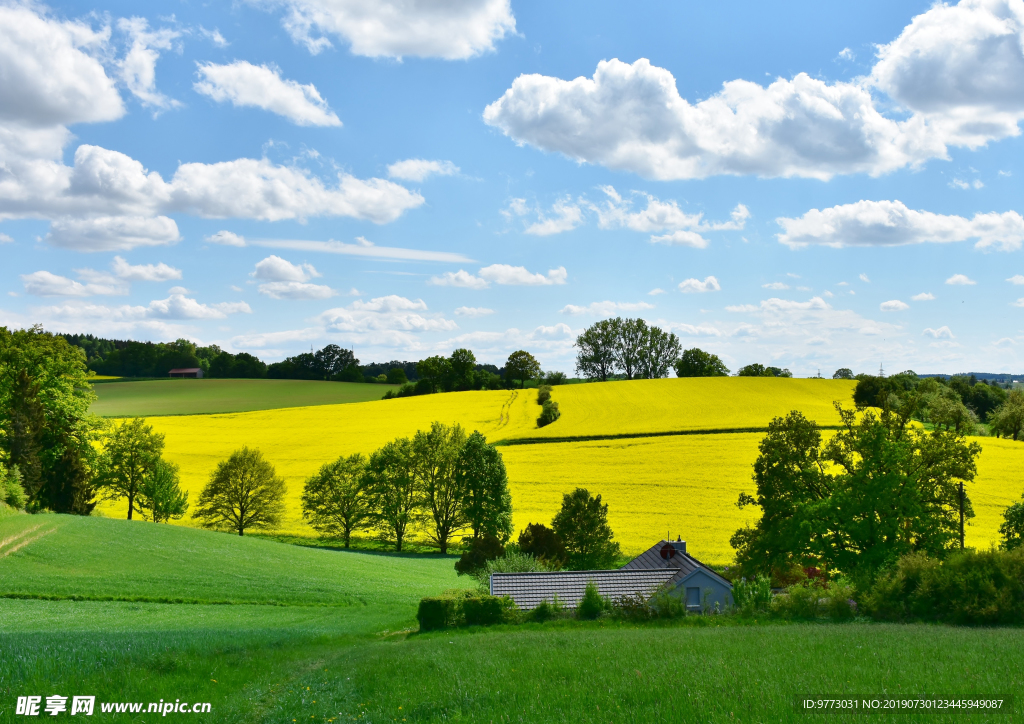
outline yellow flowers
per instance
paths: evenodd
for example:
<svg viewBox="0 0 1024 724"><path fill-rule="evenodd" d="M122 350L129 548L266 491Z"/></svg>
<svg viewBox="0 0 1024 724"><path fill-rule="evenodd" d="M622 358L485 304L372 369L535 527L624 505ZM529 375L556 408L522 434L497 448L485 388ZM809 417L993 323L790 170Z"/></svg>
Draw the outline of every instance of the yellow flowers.
<svg viewBox="0 0 1024 724"><path fill-rule="evenodd" d="M630 435L693 430L764 428L773 417L797 408L822 425L838 424L832 400L851 404L853 383L846 381L751 378L668 379L558 386L551 393L563 412L559 420L538 430L536 390L460 392L381 401L241 413L149 418L155 431L166 434L165 458L180 465L182 486L194 501L217 463L243 444L259 448L288 484L283 534L315 535L302 519L299 504L303 480L328 461L358 452L367 454L398 436L410 436L437 420L482 432L491 442L516 438ZM735 503L740 491L752 492L751 471L762 432L706 434L501 446L508 471L517 531L530 522L550 522L564 494L579 486L601 494L609 506L610 522L625 553L639 552L668 534L682 536L694 556L709 563L727 563L734 556L728 542L735 530L758 516L756 509L737 510ZM1024 493L1024 444L980 437L983 448L977 481L969 490L977 515L967 532L967 544L983 548L997 540L1002 511ZM123 517L123 505L102 507L109 516Z"/></svg>

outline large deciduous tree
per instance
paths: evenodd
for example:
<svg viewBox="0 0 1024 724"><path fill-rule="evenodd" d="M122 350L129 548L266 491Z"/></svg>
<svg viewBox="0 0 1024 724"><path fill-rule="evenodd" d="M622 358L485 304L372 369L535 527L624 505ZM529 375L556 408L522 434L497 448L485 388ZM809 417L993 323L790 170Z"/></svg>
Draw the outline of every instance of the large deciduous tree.
<svg viewBox="0 0 1024 724"><path fill-rule="evenodd" d="M364 485L368 498L369 507L373 513L375 525L381 533L394 539L396 551L401 551L408 529L415 521L421 505L420 487L413 466L412 443L408 438L400 438L386 444L370 456L364 475Z"/></svg>
<svg viewBox="0 0 1024 724"><path fill-rule="evenodd" d="M161 458L164 445L164 435L156 432L141 418L132 418L115 425L104 440L104 448L100 463L97 484L106 500L117 501L126 498L128 504L127 519L131 520L135 511L141 512L138 497L146 478L152 474Z"/></svg>
<svg viewBox="0 0 1024 724"><path fill-rule="evenodd" d="M442 554L446 554L451 540L457 533L467 528L469 524L466 514L465 501L464 477L458 474L458 465L462 448L466 440L465 432L459 424L450 426L435 421L429 431L418 431L412 440L413 470L420 490L431 538L440 548Z"/></svg>
<svg viewBox="0 0 1024 724"><path fill-rule="evenodd" d="M229 458L219 463L199 496L197 506L192 515L203 527L236 531L241 537L247 529L272 529L278 527L283 516L286 487L284 480L277 475L274 466L266 460L259 449L244 447L233 452Z"/></svg>
<svg viewBox="0 0 1024 724"><path fill-rule="evenodd" d="M0 462L18 466L28 498L27 507L33 510L49 507L57 512L87 514L92 508L91 480L97 454L93 445L101 424L88 410L95 396L88 382L85 351L68 343L63 337L44 332L40 326L13 331L0 326Z"/></svg>
<svg viewBox="0 0 1024 724"><path fill-rule="evenodd" d="M649 329L645 321L641 319L619 319L618 324L618 337L615 349L615 359L617 367L625 374L626 378L631 380L638 376L642 376L641 371L643 363L645 346L649 335Z"/></svg>
<svg viewBox="0 0 1024 724"><path fill-rule="evenodd" d="M963 525L974 514L965 488L975 477L980 446L954 430L926 431L910 426L909 406L870 411L860 415L837 404L843 427L825 443L816 425L797 411L771 422L753 469L757 495L741 494L738 505L757 505L763 514L755 526L741 529L731 538L740 565L750 573L777 573L798 565L815 565L869 578L882 568L911 551L940 557L948 550L962 547Z"/></svg>
<svg viewBox="0 0 1024 724"><path fill-rule="evenodd" d="M475 430L466 440L459 453L457 472L460 487L463 492L464 516L475 539L485 536L492 536L504 545L512 535L512 504L505 467L500 453L496 447L488 444L485 437Z"/></svg>
<svg viewBox="0 0 1024 724"><path fill-rule="evenodd" d="M534 356L525 350L519 350L511 353L506 362L505 369L505 379L511 381L520 380L521 387L525 387L525 382L530 379L538 378L541 374L541 366Z"/></svg>
<svg viewBox="0 0 1024 724"><path fill-rule="evenodd" d="M717 355L702 350L698 348L692 348L684 351L675 365L675 370L678 377L706 377L729 376L729 370Z"/></svg>
<svg viewBox="0 0 1024 724"><path fill-rule="evenodd" d="M188 493L181 490L178 465L161 459L157 461L153 469L144 479L138 494L137 507L143 518L159 523L182 519L188 510Z"/></svg>
<svg viewBox="0 0 1024 724"><path fill-rule="evenodd" d="M303 516L316 531L326 538L342 538L345 548L349 548L352 533L366 525L371 517L363 482L366 460L363 455L357 453L322 465L318 472L305 481L301 502Z"/></svg>
<svg viewBox="0 0 1024 724"><path fill-rule="evenodd" d="M1008 506L1003 515L1003 521L1000 525L999 530L1001 537L1000 547L1005 550L1013 550L1024 546L1024 495L1021 500Z"/></svg>
<svg viewBox="0 0 1024 724"><path fill-rule="evenodd" d="M620 553L619 544L613 540L613 533L608 521L608 504L602 504L601 495L593 496L586 489L576 488L573 492L564 495L561 508L552 521L552 529L564 543L568 568L575 570L596 570L610 567Z"/></svg>
<svg viewBox="0 0 1024 724"><path fill-rule="evenodd" d="M446 358L442 356L432 356L417 363L416 369L419 376L429 384L431 393L444 389L444 383L451 376L452 372L451 362Z"/></svg>
<svg viewBox="0 0 1024 724"><path fill-rule="evenodd" d="M666 377L680 355L681 345L676 335L672 333L668 333L658 327L652 326L648 328L642 349L639 369L641 377L648 379L657 379Z"/></svg>
<svg viewBox="0 0 1024 724"><path fill-rule="evenodd" d="M453 385L454 389L467 390L473 386L473 378L476 367L476 359L474 354L471 350L463 348L453 350L449 362Z"/></svg>
<svg viewBox="0 0 1024 724"><path fill-rule="evenodd" d="M578 349L576 367L577 374L587 379L605 381L616 371L616 348L618 341L621 318L601 320L588 328L578 336L575 345Z"/></svg>
<svg viewBox="0 0 1024 724"><path fill-rule="evenodd" d="M1015 441L1019 439L1024 429L1024 391L1015 388L1009 392L1005 401L989 415L989 422L993 430L1006 437L1011 437Z"/></svg>

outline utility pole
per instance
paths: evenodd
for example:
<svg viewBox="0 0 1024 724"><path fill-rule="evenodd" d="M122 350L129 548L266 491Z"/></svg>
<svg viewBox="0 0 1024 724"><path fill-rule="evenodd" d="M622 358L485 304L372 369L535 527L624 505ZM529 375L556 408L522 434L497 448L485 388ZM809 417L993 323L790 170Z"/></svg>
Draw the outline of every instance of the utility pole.
<svg viewBox="0 0 1024 724"><path fill-rule="evenodd" d="M964 551L964 484L962 478L959 483L959 536L960 550Z"/></svg>
<svg viewBox="0 0 1024 724"><path fill-rule="evenodd" d="M879 378L885 378L884 369L881 363L880 362Z"/></svg>

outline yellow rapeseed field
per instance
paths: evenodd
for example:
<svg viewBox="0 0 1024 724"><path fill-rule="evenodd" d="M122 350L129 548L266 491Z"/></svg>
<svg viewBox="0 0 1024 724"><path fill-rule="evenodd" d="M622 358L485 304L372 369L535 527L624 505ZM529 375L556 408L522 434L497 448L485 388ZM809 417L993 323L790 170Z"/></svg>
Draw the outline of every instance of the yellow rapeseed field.
<svg viewBox="0 0 1024 724"><path fill-rule="evenodd" d="M772 417L796 408L822 424L836 424L832 399L850 400L851 384L828 380L728 379L641 381L556 387L563 418L539 431L534 424L539 411L534 390L453 393L383 401L226 414L150 418L149 422L166 436L166 457L181 466L183 486L194 501L217 463L243 444L260 448L288 483L287 515L281 532L315 535L302 520L299 505L303 480L326 461L356 452L369 453L397 436L408 436L438 420L481 431L492 441L523 437L631 434L680 430L766 426ZM688 540L694 555L716 564L731 560L730 534L757 514L734 506L739 492L754 489L750 477L761 433L719 433L646 438L512 445L501 448L509 473L518 530L530 522L549 522L561 503L561 495L579 485L601 495L610 506L611 523L625 552L637 552L668 533ZM979 479L970 493L978 515L968 532L968 544L984 547L996 540L1002 510L1024 492L1024 444L980 437L984 450L979 466ZM124 517L124 501L100 507L106 515Z"/></svg>
<svg viewBox="0 0 1024 724"><path fill-rule="evenodd" d="M751 470L762 434L758 433L720 434L508 446L501 448L511 482L517 530L532 522L549 522L560 506L562 494L579 485L601 495L609 506L609 520L624 551L639 552L666 534L682 536L694 556L709 563L726 564L734 557L728 538L745 523L757 521L757 508L738 509L735 504L740 491L755 492ZM983 448L976 481L968 490L977 514L966 531L966 545L983 548L996 543L1004 509L1024 494L1024 443L988 438L976 438Z"/></svg>
<svg viewBox="0 0 1024 724"><path fill-rule="evenodd" d="M507 432L506 437L570 437L712 429L763 428L775 417L797 408L821 425L838 425L839 419L833 407L834 400L851 406L855 381L814 379L788 379L741 377L717 378L676 378L559 386L553 389L552 399L558 402L562 416L559 420L541 429L518 427Z"/></svg>

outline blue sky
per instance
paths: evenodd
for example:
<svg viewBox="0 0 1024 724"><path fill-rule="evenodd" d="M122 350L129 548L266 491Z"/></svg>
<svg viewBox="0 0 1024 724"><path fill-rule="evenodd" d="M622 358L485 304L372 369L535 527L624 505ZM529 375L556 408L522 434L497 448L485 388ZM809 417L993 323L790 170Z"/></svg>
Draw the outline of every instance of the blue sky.
<svg viewBox="0 0 1024 724"><path fill-rule="evenodd" d="M574 336L605 315L640 316L678 334L683 344L715 351L734 369L751 361L784 366L803 376L836 369L1021 372L1024 314L1021 121L1024 117L1024 1L865 3L545 3L324 0L203 4L0 4L0 324L155 341L183 337L272 360L332 342L352 347L363 362L421 358L463 346L499 365L513 349L530 349L546 368L572 372Z"/></svg>

